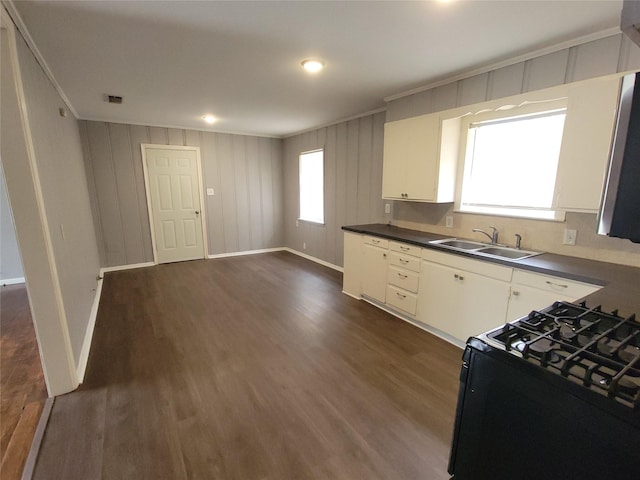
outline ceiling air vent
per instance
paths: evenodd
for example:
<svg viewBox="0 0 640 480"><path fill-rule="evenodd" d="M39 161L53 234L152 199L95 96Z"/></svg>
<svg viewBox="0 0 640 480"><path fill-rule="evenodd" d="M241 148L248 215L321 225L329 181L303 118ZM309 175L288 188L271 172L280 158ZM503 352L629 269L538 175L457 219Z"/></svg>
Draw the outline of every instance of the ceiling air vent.
<svg viewBox="0 0 640 480"><path fill-rule="evenodd" d="M115 95L105 94L104 96L104 100L109 103L118 104L122 104L123 100L123 98L124 97Z"/></svg>

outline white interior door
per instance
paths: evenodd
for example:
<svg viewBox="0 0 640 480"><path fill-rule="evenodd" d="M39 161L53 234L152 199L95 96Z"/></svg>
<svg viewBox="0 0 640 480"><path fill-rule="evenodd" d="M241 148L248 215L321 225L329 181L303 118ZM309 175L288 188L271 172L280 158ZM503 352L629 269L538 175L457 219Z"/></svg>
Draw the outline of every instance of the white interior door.
<svg viewBox="0 0 640 480"><path fill-rule="evenodd" d="M204 244L199 173L198 150L192 147L174 148L152 145L143 145L143 156L145 160L149 208L157 263L166 263L204 258Z"/></svg>

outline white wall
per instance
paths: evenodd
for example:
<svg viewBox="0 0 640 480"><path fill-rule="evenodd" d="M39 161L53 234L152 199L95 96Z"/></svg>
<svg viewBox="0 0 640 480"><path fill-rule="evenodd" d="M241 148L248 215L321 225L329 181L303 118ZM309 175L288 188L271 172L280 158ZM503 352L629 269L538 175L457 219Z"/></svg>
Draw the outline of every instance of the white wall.
<svg viewBox="0 0 640 480"><path fill-rule="evenodd" d="M385 114L381 112L287 138L284 142L284 225L286 246L335 265L343 266L343 238L341 227L345 225L385 222L392 218L384 213L384 203L382 199L382 159L383 133ZM301 221L296 224L299 213L299 154L305 151L324 148L325 174L325 225L320 225Z"/></svg>
<svg viewBox="0 0 640 480"><path fill-rule="evenodd" d="M144 143L167 145L196 146L200 148L203 173L203 189L214 188L214 196L205 196L204 212L206 216L209 255L279 247L283 247L282 220L282 140L270 138L92 121L79 121L84 151L84 156L102 265L106 267L140 263L153 261L153 256L140 145Z"/></svg>

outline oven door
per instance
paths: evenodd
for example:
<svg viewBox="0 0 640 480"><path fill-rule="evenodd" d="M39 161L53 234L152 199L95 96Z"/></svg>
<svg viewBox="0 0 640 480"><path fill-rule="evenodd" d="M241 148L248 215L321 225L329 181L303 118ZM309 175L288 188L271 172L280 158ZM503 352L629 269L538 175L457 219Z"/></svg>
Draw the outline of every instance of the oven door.
<svg viewBox="0 0 640 480"><path fill-rule="evenodd" d="M508 353L489 347L476 339L471 339L469 343L482 344L481 350L468 345L465 353L450 462L448 470L455 480L564 480L577 479L581 480L624 479L636 478L640 469L640 432L638 420L638 412L629 409L629 418L625 419L604 410L576 395L568 380L544 370ZM562 388L564 382L569 388ZM605 403L611 400L603 397Z"/></svg>

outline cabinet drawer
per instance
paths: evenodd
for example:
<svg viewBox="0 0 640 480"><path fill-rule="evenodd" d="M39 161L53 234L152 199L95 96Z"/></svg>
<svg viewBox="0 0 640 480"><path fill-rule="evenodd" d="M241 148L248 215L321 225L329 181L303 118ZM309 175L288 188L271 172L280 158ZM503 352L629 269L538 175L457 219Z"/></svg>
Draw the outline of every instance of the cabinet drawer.
<svg viewBox="0 0 640 480"><path fill-rule="evenodd" d="M420 258L409 255L396 252L391 252L390 257L389 264L397 266L416 272L420 272Z"/></svg>
<svg viewBox="0 0 640 480"><path fill-rule="evenodd" d="M546 275L515 269L513 276L513 283L516 284L528 286L549 292L552 292L563 297L571 299L573 301L588 295L602 288L601 286L584 283L553 276Z"/></svg>
<svg viewBox="0 0 640 480"><path fill-rule="evenodd" d="M392 266L390 266L388 272L388 283L413 293L418 293L419 274L414 272Z"/></svg>
<svg viewBox="0 0 640 480"><path fill-rule="evenodd" d="M399 288L389 285L387 288L387 304L415 316L417 301L417 296Z"/></svg>
<svg viewBox="0 0 640 480"><path fill-rule="evenodd" d="M389 240L377 237L365 235L363 240L365 244L371 245L383 248L388 249L389 245Z"/></svg>
<svg viewBox="0 0 640 480"><path fill-rule="evenodd" d="M463 270L499 280L506 281L511 281L513 269L512 268L477 259L473 259L453 254L445 253L425 248L422 253L423 260L441 264L451 268Z"/></svg>
<svg viewBox="0 0 640 480"><path fill-rule="evenodd" d="M422 248L415 246L397 242L391 241L389 245L390 250L409 255L420 257L421 255Z"/></svg>

